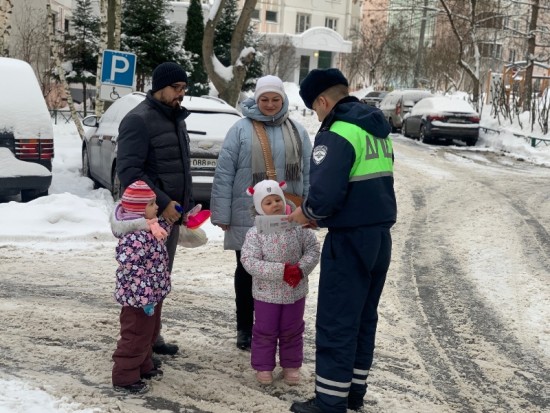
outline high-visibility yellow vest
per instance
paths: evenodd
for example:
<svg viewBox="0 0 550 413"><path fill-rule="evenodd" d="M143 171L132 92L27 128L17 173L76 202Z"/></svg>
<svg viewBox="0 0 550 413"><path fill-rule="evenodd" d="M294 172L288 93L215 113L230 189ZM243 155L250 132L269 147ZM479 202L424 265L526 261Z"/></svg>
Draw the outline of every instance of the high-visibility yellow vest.
<svg viewBox="0 0 550 413"><path fill-rule="evenodd" d="M354 147L356 158L349 177L350 182L366 180L380 177L393 175L393 147L391 139L387 138L379 138L370 134L358 126L344 121L336 121L330 126L330 131L334 132L348 141Z"/></svg>

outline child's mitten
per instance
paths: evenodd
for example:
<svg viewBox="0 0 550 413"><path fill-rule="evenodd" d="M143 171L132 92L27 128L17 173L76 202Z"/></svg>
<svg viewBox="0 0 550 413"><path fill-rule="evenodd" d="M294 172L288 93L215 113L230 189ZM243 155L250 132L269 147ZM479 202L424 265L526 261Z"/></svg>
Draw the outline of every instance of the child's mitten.
<svg viewBox="0 0 550 413"><path fill-rule="evenodd" d="M293 264L285 263L283 279L289 285L294 288L299 284L302 278L302 272L297 264Z"/></svg>
<svg viewBox="0 0 550 413"><path fill-rule="evenodd" d="M158 218L155 218L151 219L147 219L147 223L153 235L156 239L160 241L166 238L167 238L167 231L162 228L158 223Z"/></svg>
<svg viewBox="0 0 550 413"><path fill-rule="evenodd" d="M154 303L150 303L146 305L143 308L144 311L147 316L152 316L154 313L154 309L155 305Z"/></svg>

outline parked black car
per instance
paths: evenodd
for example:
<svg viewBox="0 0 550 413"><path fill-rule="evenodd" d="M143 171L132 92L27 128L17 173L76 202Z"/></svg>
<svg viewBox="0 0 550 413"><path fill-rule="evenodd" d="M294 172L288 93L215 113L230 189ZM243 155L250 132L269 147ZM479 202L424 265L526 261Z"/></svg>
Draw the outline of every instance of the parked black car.
<svg viewBox="0 0 550 413"><path fill-rule="evenodd" d="M236 109L220 99L208 96L198 97L185 96L181 105L192 113L185 119L190 139L191 165L191 170L193 185L193 195L195 200L204 204L209 204L213 178L219 152L228 130L234 123L242 117ZM82 174L92 179L96 186L100 185L110 190L115 200L120 198L122 189L116 171L117 140L119 124L127 113L145 99L145 93L135 92L117 100L108 108L99 121L95 115L84 118L83 123L87 128L82 148Z"/></svg>
<svg viewBox="0 0 550 413"><path fill-rule="evenodd" d="M451 142L453 139L465 141L468 146L474 146L478 140L480 116L472 107L469 103L463 100L450 98L441 96L442 97L428 97L421 100L412 108L409 114L403 121L402 134L408 137L418 138L425 143L430 143L437 140L443 140Z"/></svg>
<svg viewBox="0 0 550 413"><path fill-rule="evenodd" d="M380 103L384 97L385 97L388 92L389 91L371 91L366 94L361 100L362 102L375 107L379 107Z"/></svg>

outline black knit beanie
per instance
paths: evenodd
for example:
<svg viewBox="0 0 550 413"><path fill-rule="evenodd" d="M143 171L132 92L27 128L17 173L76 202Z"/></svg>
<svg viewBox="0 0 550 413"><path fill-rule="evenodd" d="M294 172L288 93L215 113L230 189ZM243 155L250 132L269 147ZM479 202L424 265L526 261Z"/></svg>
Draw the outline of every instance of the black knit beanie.
<svg viewBox="0 0 550 413"><path fill-rule="evenodd" d="M152 76L152 92L154 93L163 88L178 82L183 82L187 83L188 79L186 73L181 66L175 63L171 62L166 62L157 66L154 70Z"/></svg>
<svg viewBox="0 0 550 413"><path fill-rule="evenodd" d="M312 104L318 96L326 90L333 86L341 84L349 87L348 81L341 72L341 71L335 68L329 68L327 69L313 69L303 80L300 85L299 93L306 106L310 109L312 109Z"/></svg>

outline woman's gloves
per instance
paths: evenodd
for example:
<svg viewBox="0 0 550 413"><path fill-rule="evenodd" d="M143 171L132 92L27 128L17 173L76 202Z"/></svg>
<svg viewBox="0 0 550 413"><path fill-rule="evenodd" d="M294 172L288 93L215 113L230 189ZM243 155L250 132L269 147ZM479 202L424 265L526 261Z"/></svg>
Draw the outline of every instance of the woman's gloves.
<svg viewBox="0 0 550 413"><path fill-rule="evenodd" d="M300 282L303 276L302 271L298 265L299 264L293 264L285 263L284 274L282 279L294 289Z"/></svg>

